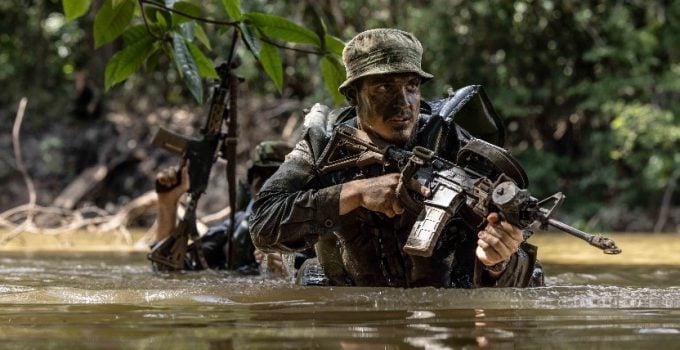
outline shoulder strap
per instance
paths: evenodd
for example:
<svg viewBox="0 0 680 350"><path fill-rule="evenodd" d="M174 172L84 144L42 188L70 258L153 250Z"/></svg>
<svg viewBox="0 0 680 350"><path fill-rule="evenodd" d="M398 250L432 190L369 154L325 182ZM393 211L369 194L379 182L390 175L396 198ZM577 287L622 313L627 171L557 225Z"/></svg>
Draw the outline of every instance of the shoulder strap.
<svg viewBox="0 0 680 350"><path fill-rule="evenodd" d="M469 85L454 91L450 92L448 97L440 100L430 101L429 104L432 109L432 113L440 116L448 123L454 122L466 130L473 136L499 146L503 146L505 139L505 134L506 130L503 121L494 109L486 93L481 85Z"/></svg>

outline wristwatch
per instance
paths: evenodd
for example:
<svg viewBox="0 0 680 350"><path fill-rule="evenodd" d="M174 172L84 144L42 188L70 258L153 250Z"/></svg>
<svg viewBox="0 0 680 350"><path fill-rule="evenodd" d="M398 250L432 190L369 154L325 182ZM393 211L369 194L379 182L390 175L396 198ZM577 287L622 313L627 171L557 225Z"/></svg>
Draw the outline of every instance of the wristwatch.
<svg viewBox="0 0 680 350"><path fill-rule="evenodd" d="M489 266L482 264L484 269L491 272L499 273L505 270L510 260L511 259L507 259L505 260L497 263L493 265Z"/></svg>

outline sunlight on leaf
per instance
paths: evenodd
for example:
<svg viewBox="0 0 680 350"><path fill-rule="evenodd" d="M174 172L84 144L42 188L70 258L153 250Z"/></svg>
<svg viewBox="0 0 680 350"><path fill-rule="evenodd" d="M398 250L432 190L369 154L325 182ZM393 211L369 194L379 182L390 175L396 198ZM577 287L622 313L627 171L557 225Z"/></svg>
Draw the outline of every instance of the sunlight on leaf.
<svg viewBox="0 0 680 350"><path fill-rule="evenodd" d="M209 39L201 25L195 23L193 27L193 32L197 40L202 44L208 49L211 50L212 48Z"/></svg>
<svg viewBox="0 0 680 350"><path fill-rule="evenodd" d="M105 89L109 90L112 86L125 80L140 67L145 60L157 48L153 45L153 39L148 37L138 41L134 44L125 48L114 55L112 58L107 64L105 72Z"/></svg>
<svg viewBox="0 0 680 350"><path fill-rule="evenodd" d="M217 78L219 77L215 69L213 62L203 54L199 47L194 44L190 42L187 42L187 45L196 63L199 73L201 77L210 78Z"/></svg>
<svg viewBox="0 0 680 350"><path fill-rule="evenodd" d="M236 21L241 19L242 15L240 0L222 0L222 3L228 15L232 20Z"/></svg>
<svg viewBox="0 0 680 350"><path fill-rule="evenodd" d="M91 0L62 0L63 7L65 16L67 21L71 21L85 14L90 7L91 3Z"/></svg>
<svg viewBox="0 0 680 350"><path fill-rule="evenodd" d="M330 52L339 56L342 56L342 53L345 46L344 42L338 38L334 36L326 34L325 37L326 46L328 50Z"/></svg>
<svg viewBox="0 0 680 350"><path fill-rule="evenodd" d="M277 48L267 43L263 42L259 57L260 57L260 61L265 71L274 83L279 92L283 91L282 90L283 82L283 73L282 62Z"/></svg>
<svg viewBox="0 0 680 350"><path fill-rule="evenodd" d="M125 31L133 16L136 4L133 0L125 0L113 7L113 0L106 0L96 15L94 23L94 28L95 48L97 48L112 41L118 37Z"/></svg>
<svg viewBox="0 0 680 350"><path fill-rule="evenodd" d="M325 86L332 97L336 106L342 103L344 99L343 95L339 93L338 88L341 85L345 78L345 71L343 65L339 61L337 57L329 55L325 55L321 61L321 70Z"/></svg>

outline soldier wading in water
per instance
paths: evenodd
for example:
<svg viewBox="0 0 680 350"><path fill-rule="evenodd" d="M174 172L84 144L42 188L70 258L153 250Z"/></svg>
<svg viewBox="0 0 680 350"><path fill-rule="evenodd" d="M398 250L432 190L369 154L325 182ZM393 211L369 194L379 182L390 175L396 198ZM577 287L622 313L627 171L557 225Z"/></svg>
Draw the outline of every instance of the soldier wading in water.
<svg viewBox="0 0 680 350"><path fill-rule="evenodd" d="M472 136L454 121L453 115L443 116L433 113L433 107L421 100L420 85L433 77L421 69L422 45L411 33L393 29L374 29L357 34L345 47L342 58L348 75L339 89L351 106L325 113L329 134L315 132L310 128L274 175L265 183L254 203L250 221L251 233L255 246L264 251L298 252L315 245L318 259L309 259L303 266L304 273L297 276L301 284L412 287L424 286L469 288L486 286L517 287L543 285L542 269L536 260L536 248L525 243L520 229L500 219L497 213L488 214L486 225L477 230L477 223L456 215L444 230L430 257L407 255L402 248L417 217L405 211L395 193L400 177L399 169L375 167L368 171L342 170L320 175L316 163L328 142L333 126L344 124L365 132L374 144L382 148L391 144L407 150L420 146L438 150L437 154L451 161ZM482 91L475 90L462 104L484 97L483 103L489 103ZM421 185L419 193L427 197L430 191Z"/></svg>

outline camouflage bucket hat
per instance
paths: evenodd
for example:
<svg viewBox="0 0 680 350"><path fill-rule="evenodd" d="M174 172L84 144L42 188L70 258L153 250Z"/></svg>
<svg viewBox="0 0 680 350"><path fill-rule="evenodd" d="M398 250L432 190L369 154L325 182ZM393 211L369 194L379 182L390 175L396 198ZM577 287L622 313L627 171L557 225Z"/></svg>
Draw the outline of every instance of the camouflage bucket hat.
<svg viewBox="0 0 680 350"><path fill-rule="evenodd" d="M347 87L359 78L372 75L395 73L417 73L425 82L434 76L421 70L421 61L423 49L421 44L413 34L396 29L388 29L382 28L365 31L357 35L347 43L343 51L343 62L347 71L347 78L338 89L343 94Z"/></svg>
<svg viewBox="0 0 680 350"><path fill-rule="evenodd" d="M292 151L292 147L285 142L281 141L264 141L256 146L254 154L252 158L252 167L279 167L284 160L286 155Z"/></svg>

